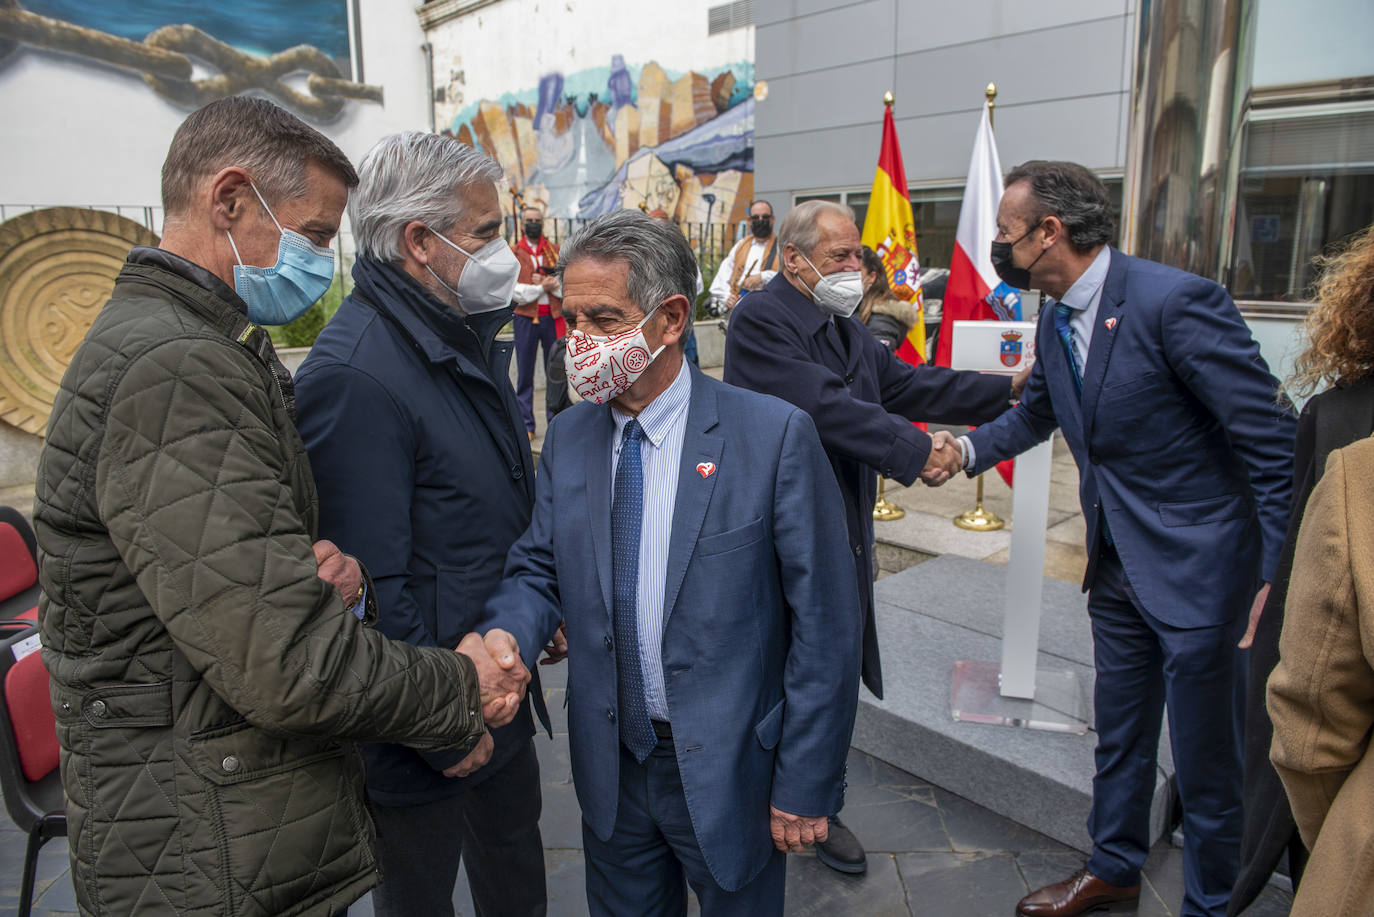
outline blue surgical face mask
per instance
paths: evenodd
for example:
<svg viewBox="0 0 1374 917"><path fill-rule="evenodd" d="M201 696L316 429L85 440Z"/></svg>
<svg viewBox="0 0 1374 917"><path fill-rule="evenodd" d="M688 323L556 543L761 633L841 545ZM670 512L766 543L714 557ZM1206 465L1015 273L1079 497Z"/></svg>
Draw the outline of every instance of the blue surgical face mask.
<svg viewBox="0 0 1374 917"><path fill-rule="evenodd" d="M334 274L334 254L331 249L318 247L298 232L283 229L252 182L250 186L281 234L276 264L268 268L244 265L231 235L227 233L238 264L234 268L235 290L247 305L248 318L255 323L270 325L286 325L303 315L330 287Z"/></svg>

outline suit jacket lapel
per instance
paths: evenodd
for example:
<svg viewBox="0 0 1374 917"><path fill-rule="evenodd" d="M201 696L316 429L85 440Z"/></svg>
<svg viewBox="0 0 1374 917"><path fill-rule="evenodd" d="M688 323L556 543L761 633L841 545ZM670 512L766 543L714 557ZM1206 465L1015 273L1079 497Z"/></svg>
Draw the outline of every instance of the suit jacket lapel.
<svg viewBox="0 0 1374 917"><path fill-rule="evenodd" d="M611 455L614 426L609 407L602 407L588 427L587 434L592 438L586 450L587 462L585 467L587 508L590 527L589 537L592 545L607 616L611 617L613 604L613 580L611 546Z"/></svg>
<svg viewBox="0 0 1374 917"><path fill-rule="evenodd" d="M1085 440L1090 435L1103 380L1121 319L1124 303L1125 283L1127 271L1126 256L1112 249L1108 271L1095 321L1083 382L1082 411Z"/></svg>
<svg viewBox="0 0 1374 917"><path fill-rule="evenodd" d="M664 632L666 636L668 620L674 608L720 472L718 467L723 447L723 438L712 431L718 423L716 392L712 389L716 383L693 368L691 399L687 416L673 517L664 589ZM697 469L703 462L713 465L711 473L704 475Z"/></svg>

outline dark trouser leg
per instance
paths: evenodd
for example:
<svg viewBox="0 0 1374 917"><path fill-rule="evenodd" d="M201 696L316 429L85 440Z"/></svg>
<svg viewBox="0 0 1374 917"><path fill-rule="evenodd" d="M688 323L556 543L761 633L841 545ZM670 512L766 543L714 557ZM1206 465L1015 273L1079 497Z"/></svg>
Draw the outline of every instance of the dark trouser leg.
<svg viewBox="0 0 1374 917"><path fill-rule="evenodd" d="M543 846L538 824L542 806L538 763L532 739L523 750L494 773L465 793L465 803L459 828L462 839L463 861L477 916L543 917L547 904Z"/></svg>
<svg viewBox="0 0 1374 917"><path fill-rule="evenodd" d="M616 825L608 841L599 840L584 821L583 826L587 902L591 917L623 917L627 915L648 914L663 917L686 914L686 888L682 866L659 829L651 812L649 771L622 747Z"/></svg>
<svg viewBox="0 0 1374 917"><path fill-rule="evenodd" d="M541 317L537 327L538 341L542 348L542 365L544 369L546 386L548 382L548 366L557 338L557 331L554 317L550 315ZM548 412L546 407L546 421L551 420L553 416L553 412Z"/></svg>
<svg viewBox="0 0 1374 917"><path fill-rule="evenodd" d="M1086 868L1113 886L1136 885L1148 851L1150 807L1156 781L1158 749L1165 695L1162 670L1163 656L1155 634L1132 599L1133 595L1115 552L1104 548L1088 602L1093 634L1096 677L1094 699L1098 739L1092 805L1087 826L1095 848Z"/></svg>
<svg viewBox="0 0 1374 917"><path fill-rule="evenodd" d="M1239 611L1232 622L1220 626L1182 630L1155 621L1163 648L1170 735L1178 790L1183 811L1185 896L1182 917L1220 917L1224 915L1238 871L1242 828L1242 742L1238 711L1243 705L1244 667L1236 646L1248 617Z"/></svg>
<svg viewBox="0 0 1374 917"><path fill-rule="evenodd" d="M384 882L373 891L373 908L377 917L411 917L422 914L428 917L451 917L454 913L452 899L463 843L456 828L462 816L463 800L461 794L449 798L409 807L372 806L378 833L377 849Z"/></svg>
<svg viewBox="0 0 1374 917"><path fill-rule="evenodd" d="M527 431L533 432L535 428L533 409L533 382L536 351L539 342L537 328L529 317L514 314L513 323L517 375L516 396Z"/></svg>

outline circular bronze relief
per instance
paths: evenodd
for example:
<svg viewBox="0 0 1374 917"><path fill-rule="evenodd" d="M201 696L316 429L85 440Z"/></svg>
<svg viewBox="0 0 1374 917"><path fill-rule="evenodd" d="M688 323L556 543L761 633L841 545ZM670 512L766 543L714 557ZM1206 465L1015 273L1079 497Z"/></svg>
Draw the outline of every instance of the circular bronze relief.
<svg viewBox="0 0 1374 917"><path fill-rule="evenodd" d="M54 397L71 358L109 296L131 246L157 244L157 236L139 223L109 212L66 207L30 211L0 224L0 420L33 434L43 435Z"/></svg>

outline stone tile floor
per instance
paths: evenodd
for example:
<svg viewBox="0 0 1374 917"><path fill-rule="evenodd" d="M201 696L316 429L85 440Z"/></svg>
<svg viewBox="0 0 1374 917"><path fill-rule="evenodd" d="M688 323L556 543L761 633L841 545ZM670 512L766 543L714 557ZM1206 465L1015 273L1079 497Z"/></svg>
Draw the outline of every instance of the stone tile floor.
<svg viewBox="0 0 1374 917"><path fill-rule="evenodd" d="M1011 917L1017 900L1032 889L1064 877L1082 863L1081 855L1055 841L854 749L850 753L845 819L869 851L869 870L863 877L848 877L827 869L810 853L790 858L787 879L787 914L797 917L928 917ZM548 872L549 914L555 917L585 915L580 816L572 785L563 704L564 666L540 669L556 730L553 741L543 734L536 739L542 774L543 812L541 823ZM1181 851L1163 842L1150 853L1139 906L1113 912L1165 917L1178 914L1182 897ZM76 913L65 844L60 838L47 844L39 862L36 917L62 917ZM0 913L15 912L25 837L7 821L0 829ZM1289 896L1271 887L1247 914L1253 917L1282 917L1289 912ZM454 898L459 915L474 914L465 881L461 877ZM349 917L373 917L369 897L351 907Z"/></svg>

